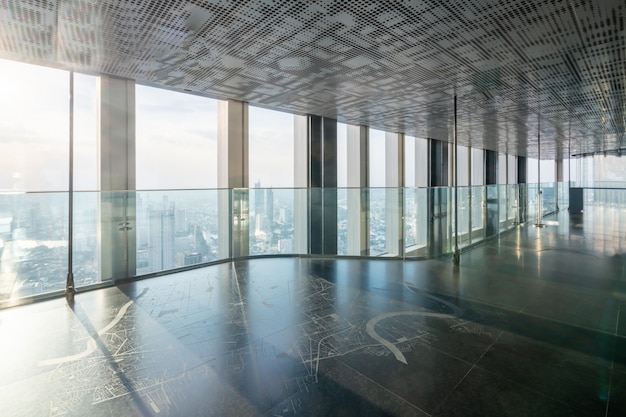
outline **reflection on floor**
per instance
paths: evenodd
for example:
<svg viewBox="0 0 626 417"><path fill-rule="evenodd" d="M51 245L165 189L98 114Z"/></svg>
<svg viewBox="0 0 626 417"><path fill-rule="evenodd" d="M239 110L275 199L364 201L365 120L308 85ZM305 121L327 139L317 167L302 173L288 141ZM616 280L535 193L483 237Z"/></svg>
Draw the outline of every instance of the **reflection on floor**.
<svg viewBox="0 0 626 417"><path fill-rule="evenodd" d="M79 294L73 309L60 299L0 311L0 414L6 416L376 416L626 416L626 329L625 222L619 223L608 210L571 218L565 213L545 228L524 227L463 254L461 268L454 268L450 259L415 261L280 258L239 261Z"/></svg>

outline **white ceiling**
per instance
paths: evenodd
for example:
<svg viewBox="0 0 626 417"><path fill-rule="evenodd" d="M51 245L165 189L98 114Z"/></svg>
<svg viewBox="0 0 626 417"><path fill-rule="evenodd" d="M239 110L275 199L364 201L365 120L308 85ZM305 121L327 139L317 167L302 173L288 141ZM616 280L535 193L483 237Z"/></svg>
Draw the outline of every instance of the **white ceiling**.
<svg viewBox="0 0 626 417"><path fill-rule="evenodd" d="M573 154L624 148L626 61L625 3L621 0L536 0L520 1L476 0L368 1L262 0L240 1L69 0L29 1L5 0L0 3L0 57L95 73L105 73L134 79L140 82L199 93L222 99L233 98L261 106L304 114L314 114L420 137L454 140L454 94L458 96L457 114L459 143L522 155L537 156L540 136L542 159Z"/></svg>

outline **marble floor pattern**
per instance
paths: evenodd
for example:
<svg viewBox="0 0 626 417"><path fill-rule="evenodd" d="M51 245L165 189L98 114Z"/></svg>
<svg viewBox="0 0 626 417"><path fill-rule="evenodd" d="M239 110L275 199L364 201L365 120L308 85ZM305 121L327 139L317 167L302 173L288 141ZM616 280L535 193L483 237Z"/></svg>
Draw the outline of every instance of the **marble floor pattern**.
<svg viewBox="0 0 626 417"><path fill-rule="evenodd" d="M77 294L73 307L60 299L0 310L0 416L625 416L626 408L626 225L624 213L605 209L571 217L566 211L546 221L544 229L526 225L463 253L461 267L454 267L450 258L405 262L387 259L295 258L262 258L225 263Z"/></svg>

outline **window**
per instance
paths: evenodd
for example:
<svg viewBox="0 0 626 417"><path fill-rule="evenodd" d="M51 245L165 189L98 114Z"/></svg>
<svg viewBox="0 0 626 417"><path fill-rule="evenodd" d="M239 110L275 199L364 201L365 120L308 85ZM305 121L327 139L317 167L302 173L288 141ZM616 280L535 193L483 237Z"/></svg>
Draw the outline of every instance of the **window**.
<svg viewBox="0 0 626 417"><path fill-rule="evenodd" d="M539 161L535 158L527 158L527 183L530 184L535 184L539 182L538 172L539 168Z"/></svg>
<svg viewBox="0 0 626 417"><path fill-rule="evenodd" d="M217 187L217 100L163 89L136 85L136 185L139 190L160 189L204 189Z"/></svg>
<svg viewBox="0 0 626 417"><path fill-rule="evenodd" d="M424 139L416 138L415 143L415 187L428 187L428 177L429 179L428 164L429 155L428 148L428 140Z"/></svg>
<svg viewBox="0 0 626 417"><path fill-rule="evenodd" d="M416 179L416 156L415 152L416 142L416 138L409 136L405 136L404 153L405 160L404 162L405 174L404 172L405 180L405 187L415 187Z"/></svg>
<svg viewBox="0 0 626 417"><path fill-rule="evenodd" d="M469 186L469 148L461 145L457 145L457 153L458 159L457 163L458 175L458 186Z"/></svg>
<svg viewBox="0 0 626 417"><path fill-rule="evenodd" d="M484 177L484 152L482 149L472 148L471 151L471 164L472 176L471 178L472 182L472 186L477 186L484 185L485 178Z"/></svg>
<svg viewBox="0 0 626 417"><path fill-rule="evenodd" d="M249 246L250 254L295 253L294 225L294 206L295 194L293 189L295 172L294 163L294 118L292 114L249 106L249 183L251 190L249 197L250 216L249 231L250 235Z"/></svg>
<svg viewBox="0 0 626 417"><path fill-rule="evenodd" d="M137 193L136 261L137 275L161 271L209 261L217 257L218 240L217 211L217 154L217 101L204 97L145 86L136 85L136 185L138 190L145 190ZM188 189L205 189L192 191Z"/></svg>
<svg viewBox="0 0 626 417"><path fill-rule="evenodd" d="M67 273L68 230L69 214L68 206L69 172L69 72L11 61L0 60L0 179L0 246L2 250L2 270L16 272L8 292L0 296L20 297L64 289Z"/></svg>
<svg viewBox="0 0 626 417"><path fill-rule="evenodd" d="M73 198L73 273L76 286L92 284L98 282L100 274L98 246L98 237L99 221L97 208L100 194L95 191L99 188L98 179L98 104L99 99L98 90L98 77L89 75L74 73L74 172L73 179L75 192Z"/></svg>
<svg viewBox="0 0 626 417"><path fill-rule="evenodd" d="M498 153L497 158L498 167L496 168L498 169L497 174L497 184L507 184L507 155L503 153Z"/></svg>
<svg viewBox="0 0 626 417"><path fill-rule="evenodd" d="M73 178L74 184L74 190L98 190L98 174L97 170L98 164L98 111L97 107L99 98L97 93L98 77L84 74L74 74L74 174Z"/></svg>
<svg viewBox="0 0 626 417"><path fill-rule="evenodd" d="M2 148L0 168L0 190L41 191L66 191L69 187L69 73L65 71L10 61L0 60L0 111L2 115L0 119L0 144Z"/></svg>
<svg viewBox="0 0 626 417"><path fill-rule="evenodd" d="M348 172L347 163L347 124L337 123L337 187L340 188L347 187L347 176Z"/></svg>
<svg viewBox="0 0 626 417"><path fill-rule="evenodd" d="M385 175L386 161L385 156L386 154L385 149L385 133L386 132L374 129L369 129L369 160L370 182L370 187L385 187Z"/></svg>
<svg viewBox="0 0 626 417"><path fill-rule="evenodd" d="M288 113L269 110L257 107L249 106L249 188L294 188L294 116Z"/></svg>
<svg viewBox="0 0 626 417"><path fill-rule="evenodd" d="M540 160L541 168L541 183L551 183L555 182L555 160Z"/></svg>
<svg viewBox="0 0 626 417"><path fill-rule="evenodd" d="M518 179L517 176L517 161L516 157L512 155L507 155L508 161L507 184L517 184Z"/></svg>

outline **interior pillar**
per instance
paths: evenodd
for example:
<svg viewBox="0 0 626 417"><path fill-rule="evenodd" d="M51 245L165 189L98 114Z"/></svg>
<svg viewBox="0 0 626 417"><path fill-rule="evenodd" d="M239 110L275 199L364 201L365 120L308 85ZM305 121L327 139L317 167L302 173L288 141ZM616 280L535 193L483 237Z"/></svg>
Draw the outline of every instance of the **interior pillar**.
<svg viewBox="0 0 626 417"><path fill-rule="evenodd" d="M135 192L136 186L135 173L135 84L133 80L101 75L99 79L98 132L98 146L99 158L98 180L100 193L99 216L99 254L100 276L101 280L112 280L136 276L136 201Z"/></svg>
<svg viewBox="0 0 626 417"><path fill-rule="evenodd" d="M220 258L247 256L249 252L249 226L248 169L248 103L234 100L218 101L218 218L219 254Z"/></svg>
<svg viewBox="0 0 626 417"><path fill-rule="evenodd" d="M357 126L347 125L347 182L348 186L347 217L348 240L347 249L348 255L363 256L369 255L370 244L369 239L369 220L370 216L369 209L369 128L365 126Z"/></svg>

